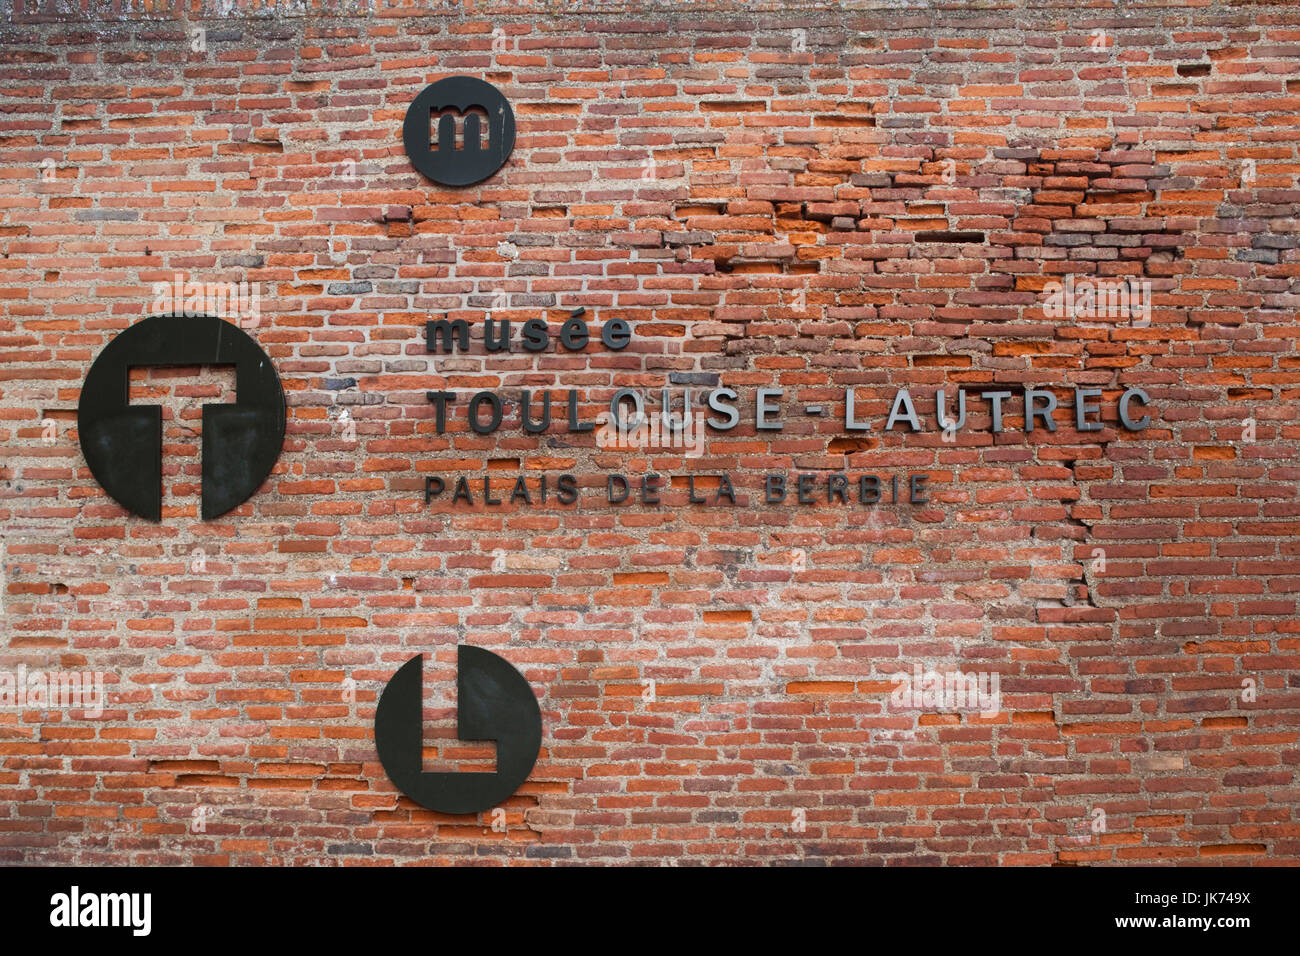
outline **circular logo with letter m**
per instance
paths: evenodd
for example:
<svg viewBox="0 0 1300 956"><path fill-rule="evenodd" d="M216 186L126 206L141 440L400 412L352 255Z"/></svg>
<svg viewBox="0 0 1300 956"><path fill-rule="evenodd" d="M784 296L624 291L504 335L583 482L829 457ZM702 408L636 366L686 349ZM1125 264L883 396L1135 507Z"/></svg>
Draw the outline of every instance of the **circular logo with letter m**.
<svg viewBox="0 0 1300 956"><path fill-rule="evenodd" d="M502 93L488 82L469 76L453 76L435 82L420 92L408 107L403 126L404 148L414 167L429 179L446 186L467 186L488 178L505 164L513 148L515 136L514 112ZM433 118L437 115L436 136Z"/></svg>

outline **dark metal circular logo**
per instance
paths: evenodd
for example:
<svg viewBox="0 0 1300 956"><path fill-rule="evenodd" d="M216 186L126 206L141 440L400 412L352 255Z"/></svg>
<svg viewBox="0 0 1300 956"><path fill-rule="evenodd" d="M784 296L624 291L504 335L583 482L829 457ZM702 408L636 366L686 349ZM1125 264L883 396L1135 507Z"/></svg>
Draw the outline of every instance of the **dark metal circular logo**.
<svg viewBox="0 0 1300 956"><path fill-rule="evenodd" d="M395 786L420 806L444 814L467 814L485 811L507 800L529 777L541 749L542 721L537 699L527 679L510 662L488 650L470 645L457 645L457 736L463 741L495 741L497 770L490 772L423 771L423 666L420 654L409 659L386 684L375 710L374 735L380 763Z"/></svg>
<svg viewBox="0 0 1300 956"><path fill-rule="evenodd" d="M226 404L205 404L202 410L201 514L204 521L221 516L249 498L271 472L283 445L286 417L284 392L270 359L255 341L239 327L213 316L154 315L124 330L107 345L92 364L82 388L77 416L80 445L93 476L110 496L134 514L155 521L161 520L162 446L162 410L159 406L129 405L129 370L134 367L193 365L234 365L237 401Z"/></svg>
<svg viewBox="0 0 1300 956"><path fill-rule="evenodd" d="M446 186L462 186L474 184L491 176L505 164L513 148L515 136L514 114L510 104L499 90L483 80L468 76L453 76L435 82L420 92L408 107L403 124L404 148L413 166L430 180ZM432 117L439 113L435 145ZM487 143L483 142L483 117L487 122Z"/></svg>

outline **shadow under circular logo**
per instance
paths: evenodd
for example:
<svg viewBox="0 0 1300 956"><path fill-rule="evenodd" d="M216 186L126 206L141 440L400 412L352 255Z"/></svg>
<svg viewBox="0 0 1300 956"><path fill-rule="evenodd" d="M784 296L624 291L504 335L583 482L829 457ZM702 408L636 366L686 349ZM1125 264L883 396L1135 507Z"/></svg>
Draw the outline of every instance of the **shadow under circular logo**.
<svg viewBox="0 0 1300 956"><path fill-rule="evenodd" d="M229 404L205 404L202 409L201 514L204 521L221 516L249 498L271 472L283 445L286 417L284 392L270 358L245 331L217 317L168 314L151 316L119 333L93 361L82 388L77 415L80 445L92 474L107 493L130 512L152 521L161 520L162 478L162 410L159 406L129 405L129 370L134 367L193 365L234 365L237 401Z"/></svg>
<svg viewBox="0 0 1300 956"><path fill-rule="evenodd" d="M515 123L513 110L503 94L491 84L472 76L451 76L433 83L420 92L408 107L403 124L404 149L414 168L432 181L449 186L471 185L488 178L505 164L513 148L515 136ZM431 147L432 114L439 111L437 149ZM486 114L488 125L488 142L485 148L481 141L481 116L474 109ZM456 148L456 126L458 118L463 124L460 148Z"/></svg>

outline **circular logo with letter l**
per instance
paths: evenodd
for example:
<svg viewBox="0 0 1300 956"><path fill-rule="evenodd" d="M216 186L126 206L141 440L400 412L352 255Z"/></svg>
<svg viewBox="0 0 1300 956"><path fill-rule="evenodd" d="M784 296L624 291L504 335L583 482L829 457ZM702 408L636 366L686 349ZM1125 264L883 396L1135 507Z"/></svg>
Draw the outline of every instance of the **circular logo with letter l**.
<svg viewBox="0 0 1300 956"><path fill-rule="evenodd" d="M286 415L284 392L270 359L255 341L241 328L213 316L154 315L124 330L107 345L92 364L82 388L77 415L80 444L91 473L107 493L130 512L152 521L161 520L162 476L162 407L129 404L129 369L136 367L192 365L234 365L237 401L226 404L204 404L202 411L201 471L201 514L204 521L221 516L249 498L271 472L283 445Z"/></svg>
<svg viewBox="0 0 1300 956"><path fill-rule="evenodd" d="M496 772L426 772L422 770L423 726L422 656L417 655L408 660L388 682L379 699L374 718L374 734L379 760L392 783L414 802L427 809L446 814L470 814L490 809L508 799L530 775L541 748L542 726L539 704L526 678L508 661L488 650L470 645L457 645L457 736L464 741L494 741L496 745Z"/></svg>
<svg viewBox="0 0 1300 956"><path fill-rule="evenodd" d="M446 186L467 186L481 181L492 175L505 164L513 148L515 136L515 124L513 110L503 94L489 83L471 76L451 76L433 83L420 92L408 107L403 124L403 142L406 153L415 168L430 180ZM432 142L432 115L440 112L435 146ZM482 141L482 117L478 111L486 114L488 129L487 144Z"/></svg>

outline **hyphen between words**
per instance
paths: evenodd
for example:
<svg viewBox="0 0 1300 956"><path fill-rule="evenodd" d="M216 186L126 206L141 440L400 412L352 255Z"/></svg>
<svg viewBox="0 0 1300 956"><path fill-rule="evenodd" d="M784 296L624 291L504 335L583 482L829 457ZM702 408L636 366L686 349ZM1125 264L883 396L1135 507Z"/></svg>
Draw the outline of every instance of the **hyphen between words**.
<svg viewBox="0 0 1300 956"><path fill-rule="evenodd" d="M579 417L579 390L566 390L567 432L597 432L598 447L680 449L693 458L703 453L703 429L724 433L737 427L742 419L739 393L728 386L701 389L698 400L685 388L676 408L671 388L662 388L657 416L647 414L647 392L631 388L618 389L594 421ZM1004 414L1015 399L1027 433L1056 430L1057 395L1051 390L1019 384L1016 389L992 387L972 393L987 404L991 432L1004 433ZM840 473L829 475L825 500L848 503L855 482L859 504L899 503L898 477L892 478L893 497L881 494L881 482L875 474L851 477ZM502 428L507 404L498 392L480 389L465 399L465 418L470 431L488 436ZM519 427L529 435L551 431L553 391L518 391ZM783 388L761 387L753 391L751 420L758 433L784 430ZM471 329L466 319L427 321L426 351L470 350ZM958 388L952 417L944 388L935 391L934 421L946 441L953 441L968 423L968 391ZM1078 433L1101 432L1102 388L1073 387L1073 426ZM1151 424L1151 400L1144 390L1130 386L1117 399L1117 421L1128 431L1141 431ZM923 431L922 418L908 387L896 389L882 430ZM580 309L572 312L559 331L560 346L569 351L583 351L593 335ZM483 346L490 354L511 350L511 320L488 318L483 325ZM526 352L542 352L550 346L551 334L546 319L533 318L523 323L519 343ZM843 390L843 429L850 433L872 432L874 426L860 413L855 387ZM437 434L446 434L449 410L463 400L456 391L442 390L425 393L433 405ZM605 321L598 336L605 346L616 351L628 347L633 331L624 318ZM737 503L730 476L721 474L710 499L697 494L694 478L688 478L690 503ZM558 504L574 504L579 496L577 477L564 473L553 486ZM764 497L767 504L785 501L787 480L783 474L764 475ZM630 484L623 475L610 475L606 485L609 503L628 501ZM906 478L910 503L926 503L926 474L912 474ZM642 502L659 503L660 475L644 475L640 480ZM425 477L425 503L441 497L449 483L438 475ZM511 503L534 504L525 476L519 475L510 494ZM475 503L466 475L455 478L452 503ZM804 473L790 483L802 504L814 502L808 484L814 477ZM546 474L539 475L533 484L543 503L550 497ZM501 504L484 475L481 500L488 505ZM826 414L826 404L804 404L798 411L813 417Z"/></svg>

